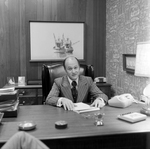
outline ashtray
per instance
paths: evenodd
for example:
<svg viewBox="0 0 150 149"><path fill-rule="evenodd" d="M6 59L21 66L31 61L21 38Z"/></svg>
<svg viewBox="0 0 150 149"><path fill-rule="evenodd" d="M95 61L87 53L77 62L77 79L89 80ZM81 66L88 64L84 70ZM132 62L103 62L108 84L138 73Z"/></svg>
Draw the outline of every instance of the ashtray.
<svg viewBox="0 0 150 149"><path fill-rule="evenodd" d="M26 121L19 123L19 125L18 126L20 130L31 130L36 128L36 124L34 122L30 121Z"/></svg>

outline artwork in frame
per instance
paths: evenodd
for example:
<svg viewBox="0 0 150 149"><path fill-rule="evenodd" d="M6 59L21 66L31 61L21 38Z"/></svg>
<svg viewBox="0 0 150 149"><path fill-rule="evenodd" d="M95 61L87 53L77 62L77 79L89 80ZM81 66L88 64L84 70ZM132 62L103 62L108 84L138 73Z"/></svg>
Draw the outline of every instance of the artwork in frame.
<svg viewBox="0 0 150 149"><path fill-rule="evenodd" d="M123 54L123 70L127 72L127 73L134 74L135 70L136 55L137 54Z"/></svg>
<svg viewBox="0 0 150 149"><path fill-rule="evenodd" d="M41 21L29 21L30 27L30 60L31 62L48 61L60 61L66 58L67 56L72 55L76 57L80 60L84 60L84 29L85 23L83 22L69 22Z"/></svg>

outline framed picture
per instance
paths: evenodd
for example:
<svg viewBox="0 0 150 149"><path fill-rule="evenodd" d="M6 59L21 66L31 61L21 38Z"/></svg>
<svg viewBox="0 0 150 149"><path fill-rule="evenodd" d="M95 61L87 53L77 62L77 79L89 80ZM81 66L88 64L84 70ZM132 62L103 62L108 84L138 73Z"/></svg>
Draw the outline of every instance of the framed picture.
<svg viewBox="0 0 150 149"><path fill-rule="evenodd" d="M65 22L37 21L31 21L29 22L30 26L30 60L31 62L48 61L60 61L67 57L68 55L72 55L76 57L80 60L84 60L84 22Z"/></svg>
<svg viewBox="0 0 150 149"><path fill-rule="evenodd" d="M128 73L134 74L135 70L136 55L137 54L123 54L123 70L127 72Z"/></svg>

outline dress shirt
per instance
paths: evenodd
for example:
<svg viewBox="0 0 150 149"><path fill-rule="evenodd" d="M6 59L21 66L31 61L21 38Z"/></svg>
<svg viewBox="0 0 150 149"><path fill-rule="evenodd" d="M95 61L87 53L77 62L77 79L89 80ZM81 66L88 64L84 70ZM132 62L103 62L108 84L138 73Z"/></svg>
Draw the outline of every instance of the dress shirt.
<svg viewBox="0 0 150 149"><path fill-rule="evenodd" d="M59 107L63 106L62 105L62 98L61 96L58 100L57 105ZM73 86L72 85L73 80L71 80L68 76L68 80L72 89ZM78 78L75 80L73 81L76 81L77 85L76 88L77 86L76 90L78 87L77 88L78 85Z"/></svg>

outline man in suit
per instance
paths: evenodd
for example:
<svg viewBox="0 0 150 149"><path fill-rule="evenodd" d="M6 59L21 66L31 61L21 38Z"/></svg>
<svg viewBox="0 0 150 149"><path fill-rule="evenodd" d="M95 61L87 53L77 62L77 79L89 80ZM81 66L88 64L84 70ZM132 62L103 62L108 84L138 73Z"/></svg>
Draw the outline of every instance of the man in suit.
<svg viewBox="0 0 150 149"><path fill-rule="evenodd" d="M88 100L88 95L90 94L94 100L91 106L99 107L103 107L107 102L108 98L96 85L93 81L91 77L87 77L82 75L80 75L80 66L79 62L77 58L73 56L69 56L63 61L63 65L67 75L60 78L55 79L51 90L46 99L46 104L48 104L58 106L63 106L65 110L73 110L74 106L74 102L87 102ZM74 87L76 91L77 90L74 95L73 95L72 91ZM74 86L71 82L75 82L75 87L72 86Z"/></svg>

